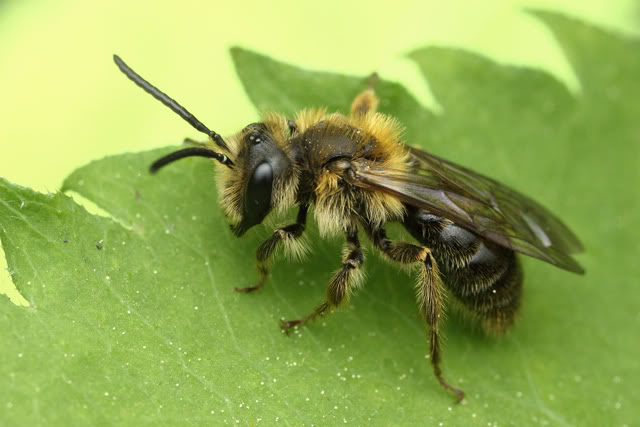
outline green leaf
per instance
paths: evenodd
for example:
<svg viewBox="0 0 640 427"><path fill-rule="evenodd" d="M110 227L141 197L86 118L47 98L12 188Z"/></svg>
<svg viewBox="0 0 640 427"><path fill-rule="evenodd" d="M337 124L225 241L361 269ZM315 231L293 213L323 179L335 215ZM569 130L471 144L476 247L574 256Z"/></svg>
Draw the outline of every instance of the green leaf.
<svg viewBox="0 0 640 427"><path fill-rule="evenodd" d="M77 170L65 181L63 190L76 192L108 212L113 217L91 215L65 194L44 195L0 180L0 235L15 285L31 304L27 309L0 299L0 425L222 425L274 425L488 425L633 425L637 419L640 307L637 221L640 148L637 120L640 115L640 42L556 15L536 13L555 34L579 78L582 90L574 94L544 72L498 64L469 52L443 48L426 48L410 53L443 107L442 115L426 111L400 84L380 81L381 111L397 116L407 125L406 141L497 178L547 204L580 235L587 249L580 259L588 273L580 278L533 259L525 259L525 294L520 322L503 338L486 338L452 315L445 329L444 374L469 394L465 404L458 406L436 383L427 360L424 328L413 298L412 280L370 252L366 264L369 281L344 309L286 337L278 329L278 319L303 316L322 300L330 274L339 264L340 241L323 242L312 229L313 255L301 265L279 261L265 290L255 295L237 295L232 289L255 281L254 248L270 232L265 228L246 240L233 238L218 206L208 161L187 158L151 178L146 172L150 163L173 148L109 157ZM231 53L249 96L258 108L293 112L314 105L345 112L356 93L366 86L366 76L358 78L302 70L239 48Z"/></svg>

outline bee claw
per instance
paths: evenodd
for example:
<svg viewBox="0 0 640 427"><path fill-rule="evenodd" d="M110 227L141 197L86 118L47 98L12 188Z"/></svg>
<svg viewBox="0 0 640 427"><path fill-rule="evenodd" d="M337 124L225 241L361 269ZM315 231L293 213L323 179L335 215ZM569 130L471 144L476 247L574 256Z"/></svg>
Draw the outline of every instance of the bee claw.
<svg viewBox="0 0 640 427"><path fill-rule="evenodd" d="M291 328L292 328L302 323L300 320L295 320L291 321L281 320L281 324L280 325L281 329L285 334L289 335L290 333Z"/></svg>
<svg viewBox="0 0 640 427"><path fill-rule="evenodd" d="M234 288L234 291L240 293L251 293L258 290L262 288L261 284L256 286L246 287L241 288L237 287Z"/></svg>

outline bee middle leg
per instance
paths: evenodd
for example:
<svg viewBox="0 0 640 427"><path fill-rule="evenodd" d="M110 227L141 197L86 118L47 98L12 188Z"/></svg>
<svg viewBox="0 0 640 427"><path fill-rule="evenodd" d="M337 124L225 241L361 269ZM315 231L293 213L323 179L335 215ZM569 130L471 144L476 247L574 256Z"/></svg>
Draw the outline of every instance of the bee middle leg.
<svg viewBox="0 0 640 427"><path fill-rule="evenodd" d="M300 255L304 252L304 247L298 239L301 237L305 229L306 219L309 206L305 204L300 207L295 223L276 229L270 237L257 248L256 255L256 263L259 276L258 283L253 286L241 288L233 288L237 292L247 293L257 291L263 287L269 275L272 256L274 254L280 243L287 245L289 250L295 254Z"/></svg>
<svg viewBox="0 0 640 427"><path fill-rule="evenodd" d="M385 230L381 228L374 230L368 230L374 246L378 249L390 260L404 264L415 264L418 271L418 277L416 293L420 309L428 328L430 361L436 378L443 388L457 395L457 402L462 402L465 392L452 386L444 379L440 365L441 358L440 335L440 324L444 311L444 298L443 291L444 287L440 277L438 266L429 248L405 242L393 241L387 238Z"/></svg>
<svg viewBox="0 0 640 427"><path fill-rule="evenodd" d="M329 283L327 293L327 300L321 304L310 314L300 319L286 321L282 321L281 326L282 330L288 333L291 328L308 322L326 313L329 309L337 307L347 301L354 286L359 285L364 277L364 273L360 268L364 261L364 257L358 237L358 230L356 228L346 233L346 240L342 256L343 263L342 268L335 273Z"/></svg>

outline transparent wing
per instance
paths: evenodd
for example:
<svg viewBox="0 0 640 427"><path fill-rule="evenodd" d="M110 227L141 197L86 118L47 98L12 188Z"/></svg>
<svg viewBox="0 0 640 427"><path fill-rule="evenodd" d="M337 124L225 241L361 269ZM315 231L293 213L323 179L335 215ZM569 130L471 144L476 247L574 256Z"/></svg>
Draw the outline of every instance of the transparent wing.
<svg viewBox="0 0 640 427"><path fill-rule="evenodd" d="M411 167L408 172L376 167L356 161L355 185L375 191L381 191L392 194L407 204L426 209L505 247L524 254L532 256L572 272L583 274L584 270L569 254L583 251L583 246L573 232L554 215L535 201L485 176L415 148L410 148Z"/></svg>

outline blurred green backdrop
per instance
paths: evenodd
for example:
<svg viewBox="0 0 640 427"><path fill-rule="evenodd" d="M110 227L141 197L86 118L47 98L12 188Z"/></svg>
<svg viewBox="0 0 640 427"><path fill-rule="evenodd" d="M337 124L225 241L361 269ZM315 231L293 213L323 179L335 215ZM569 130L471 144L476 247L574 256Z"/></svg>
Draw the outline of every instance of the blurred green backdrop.
<svg viewBox="0 0 640 427"><path fill-rule="evenodd" d="M328 0L321 2L278 1L274 2L249 1L240 3L184 1L169 6L158 2L0 1L0 142L0 176L40 191L57 191L64 177L77 167L107 155L179 143L184 136L194 136L195 131L124 79L112 63L111 54L118 53L135 69L185 105L210 127L223 134L234 132L257 115L233 70L228 49L235 44L305 67L363 76L375 70L387 78L404 83L427 107L439 109L415 67L403 57L409 50L430 44L463 47L504 62L543 68L555 74L574 91L580 90L573 74L547 28L525 12L526 7L560 11L607 27L639 33L640 3L635 0L548 1L498 0L480 2L450 1L345 2ZM23 301L13 286L0 248L0 293L7 293L16 304Z"/></svg>

